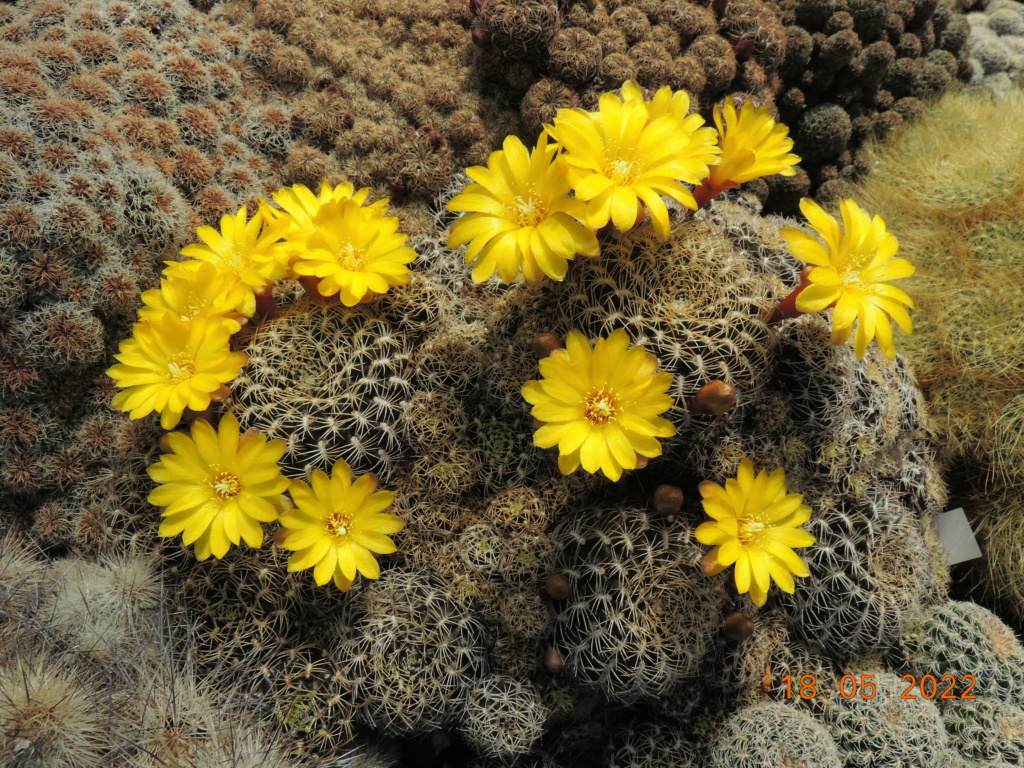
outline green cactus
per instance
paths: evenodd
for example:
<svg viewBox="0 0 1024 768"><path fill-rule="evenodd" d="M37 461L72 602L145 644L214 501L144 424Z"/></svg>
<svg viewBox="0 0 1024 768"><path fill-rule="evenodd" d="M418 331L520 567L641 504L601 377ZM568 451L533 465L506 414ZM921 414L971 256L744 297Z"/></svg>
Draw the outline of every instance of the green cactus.
<svg viewBox="0 0 1024 768"><path fill-rule="evenodd" d="M811 765L822 768L840 768L844 765L835 741L824 726L793 705L776 702L767 702L742 709L723 723L710 749L707 764L708 768L759 768L769 766Z"/></svg>
<svg viewBox="0 0 1024 768"><path fill-rule="evenodd" d="M901 647L908 669L919 678L927 674L947 681L954 686L950 693L961 696L966 694L990 696L1013 702L1019 701L1024 694L1024 649L1012 630L989 610L973 603L949 601L934 607L909 625L901 641Z"/></svg>
<svg viewBox="0 0 1024 768"><path fill-rule="evenodd" d="M1007 764L1020 764L1024 759L1024 712L1016 704L998 699L981 696L976 699L955 699L947 701L941 713L952 744L963 756L976 761L1001 761Z"/></svg>

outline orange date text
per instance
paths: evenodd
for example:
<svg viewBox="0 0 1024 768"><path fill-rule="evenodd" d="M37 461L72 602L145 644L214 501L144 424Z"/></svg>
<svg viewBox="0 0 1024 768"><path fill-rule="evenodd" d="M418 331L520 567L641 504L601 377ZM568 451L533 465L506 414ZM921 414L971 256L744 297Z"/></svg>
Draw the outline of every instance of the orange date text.
<svg viewBox="0 0 1024 768"><path fill-rule="evenodd" d="M789 675L782 677L781 682L785 684L785 698L790 699L796 697L808 700L821 697L828 698L836 696L849 700L858 697L864 699L873 699L883 694L879 694L874 680L876 676L872 674L853 675L848 673L840 678L838 691L826 691L820 688L815 675L805 674L796 679ZM898 697L904 699L977 699L971 692L976 684L975 676L965 673L958 682L955 676L948 674L937 677L929 674L918 678L910 674L902 676L902 681L905 687ZM893 698L894 694L884 694L885 698Z"/></svg>

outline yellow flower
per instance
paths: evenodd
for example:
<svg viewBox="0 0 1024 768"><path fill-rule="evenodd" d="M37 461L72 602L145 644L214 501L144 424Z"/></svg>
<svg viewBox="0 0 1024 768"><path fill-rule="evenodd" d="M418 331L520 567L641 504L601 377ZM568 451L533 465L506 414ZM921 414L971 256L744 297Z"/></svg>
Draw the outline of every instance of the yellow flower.
<svg viewBox="0 0 1024 768"><path fill-rule="evenodd" d="M259 211L246 223L246 209L243 205L236 214L222 216L219 231L210 226L199 226L197 234L204 244L191 244L179 251L182 255L214 264L223 273L237 276L253 293L262 293L269 289L273 281L286 276L289 252L287 244L278 242L288 229L288 221L268 221L265 211ZM167 262L169 268L168 275L177 274L179 269L192 270L197 266L186 262ZM250 315L256 310L253 298L252 311L245 314Z"/></svg>
<svg viewBox="0 0 1024 768"><path fill-rule="evenodd" d="M541 380L528 382L522 388L523 397L533 406L531 414L544 424L535 433L534 444L543 449L558 445L560 470L564 474L572 473L582 465L585 471L595 474L599 469L611 480L618 481L624 469L636 469L640 457L652 458L661 455L662 448L657 439L675 435L675 426L658 415L672 407L673 398L666 393L672 382L672 373L655 373L658 361L640 346L628 348L629 338L625 330L616 330L607 339L599 338L593 349L582 334L570 332L564 349L556 350L540 362Z"/></svg>
<svg viewBox="0 0 1024 768"><path fill-rule="evenodd" d="M763 606L772 579L784 592L793 593L795 586L792 576L806 577L809 573L806 563L793 551L792 547L807 547L815 543L813 534L798 528L810 519L811 509L802 503L802 494L787 494L784 469L778 468L770 475L763 469L755 477L752 462L744 457L740 463L737 479L727 479L724 487L708 480L698 484L704 510L714 520L701 524L694 534L700 543L715 547L705 558L704 568L706 573L716 573L735 563L735 581L739 594L749 592L756 605Z"/></svg>
<svg viewBox="0 0 1024 768"><path fill-rule="evenodd" d="M563 280L570 260L578 253L588 256L598 256L599 248L595 232L580 224L585 212L584 202L566 197L570 190L566 167L557 159L556 147L547 145L547 134L542 134L535 149L530 153L516 136L507 136L501 150L492 152L486 166L469 167L465 172L474 182L447 204L448 211L471 213L456 220L448 240L449 249L470 242L466 252L467 263L477 260L472 272L474 282L482 282L497 272L504 282L511 283L521 269L528 282L538 283L544 274L555 280Z"/></svg>
<svg viewBox="0 0 1024 768"><path fill-rule="evenodd" d="M911 276L916 270L907 259L893 258L898 248L897 238L886 230L884 221L877 214L873 218L851 199L839 200L843 226L810 199L803 199L800 204L801 210L823 242L794 227L783 227L781 233L794 256L814 266L807 274L808 285L796 296L796 310L805 313L817 312L835 304L832 319L832 343L839 345L848 342L856 320L855 350L858 359L864 358L869 341L876 337L883 352L891 359L895 356L890 318L894 319L905 333L912 334L912 322L906 307L914 308L913 300L902 290L887 282Z"/></svg>
<svg viewBox="0 0 1024 768"><path fill-rule="evenodd" d="M359 205L363 205L370 191L367 186L356 191L351 183L341 183L334 187L323 181L319 195L315 195L309 188L301 184L283 188L272 194L272 199L284 210L278 210L265 205L266 214L276 219L286 219L289 224L286 238L302 238L314 233L313 219L325 203L350 199ZM380 199L368 207L386 213L388 209L388 199Z"/></svg>
<svg viewBox="0 0 1024 768"><path fill-rule="evenodd" d="M145 291L141 297L143 306L139 314L140 321L155 320L168 313L184 320L192 320L203 317L222 317L229 326L233 334L242 327L236 316L239 306L245 304L246 297L252 293L237 279L218 271L215 266L207 262L197 261L195 268L180 270L162 279L159 288Z"/></svg>
<svg viewBox="0 0 1024 768"><path fill-rule="evenodd" d="M251 430L240 437L238 420L229 412L223 416L216 432L206 420L200 419L193 424L190 437L176 431L166 436L171 451L149 468L147 473L159 485L148 496L150 503L163 508L159 536L172 537L182 533L184 545L196 544L196 555L200 561L212 556L222 559L232 544L238 545L242 539L251 547L259 548L264 540L260 522L274 522L285 505L283 493L288 488L289 480L282 476L278 463L287 445L283 440L268 440L263 436Z"/></svg>
<svg viewBox="0 0 1024 768"><path fill-rule="evenodd" d="M685 120L689 117L690 101L688 93L683 90L673 91L668 87L662 87L655 94L651 100L646 101L644 90L636 81L626 81L623 85L621 90L623 101L635 101L645 106L648 123L665 114L672 114L680 120ZM698 126L698 121L694 120L693 124Z"/></svg>
<svg viewBox="0 0 1024 768"><path fill-rule="evenodd" d="M715 104L714 119L718 129L721 154L719 162L710 166L709 175L695 195L701 205L726 189L737 188L743 183L760 177L777 174L792 177L796 172L795 166L802 158L789 152L794 147L786 126L775 122L766 106L755 108L753 101L745 101L738 115L733 99L727 98L724 104L724 125L722 106Z"/></svg>
<svg viewBox="0 0 1024 768"><path fill-rule="evenodd" d="M681 116L689 108L689 99L685 92L672 93L667 86L658 92L650 104L640 101L633 90L624 88L625 101L611 93L602 94L597 113L565 109L559 110L552 125L546 126L547 131L563 149L562 159L569 165L569 178L577 198L586 201L585 223L595 230L611 222L621 231L627 231L643 219L643 203L649 212L658 235L666 241L669 236L668 210L660 195L665 195L692 209L697 207L692 194L681 182L697 184L708 175L708 165L716 160L719 151L714 130L701 127L704 121L699 115Z"/></svg>
<svg viewBox="0 0 1024 768"><path fill-rule="evenodd" d="M120 362L108 369L107 374L124 390L113 397L112 406L119 410L129 412L132 419L138 419L154 411L161 412L161 426L168 431L177 425L186 407L198 412L208 407L214 394L236 377L248 358L243 352L231 352L229 343L232 328L223 318L199 318L187 322L171 314L164 314L161 318L134 324L132 337L121 342L116 359Z"/></svg>
<svg viewBox="0 0 1024 768"><path fill-rule="evenodd" d="M719 163L710 167L710 179L715 188L726 189L763 176L778 174L784 176L793 176L796 172L795 166L802 159L789 151L793 148L793 141L788 135L788 126L775 122L766 106L757 107L749 100L744 103L738 115L733 99L725 99L723 124L723 108L716 104L714 108L714 119L719 132L719 144L722 151Z"/></svg>
<svg viewBox="0 0 1024 768"><path fill-rule="evenodd" d="M353 480L352 470L343 459L334 464L331 477L319 470L314 470L311 477L312 487L299 480L292 481L290 491L296 507L281 516L280 522L286 533L281 546L295 552L289 559L288 571L298 571L313 568L314 581L321 586L332 580L343 591L348 590L358 572L371 579L379 578L380 568L373 554L389 554L397 549L387 534L398 533L405 524L397 515L382 513L394 500L394 492L377 491L377 478L370 473Z"/></svg>
<svg viewBox="0 0 1024 768"><path fill-rule="evenodd" d="M296 274L320 278L317 288L321 295L330 296L340 293L340 300L347 307L370 299L372 295L385 293L393 285L406 285L410 279L410 271L407 266L417 255L413 249L403 245L407 236L396 232L399 223L397 217L385 215L380 208L360 206L355 200L345 199L323 203L312 220L315 231L307 237L294 242L301 252L293 267Z"/></svg>

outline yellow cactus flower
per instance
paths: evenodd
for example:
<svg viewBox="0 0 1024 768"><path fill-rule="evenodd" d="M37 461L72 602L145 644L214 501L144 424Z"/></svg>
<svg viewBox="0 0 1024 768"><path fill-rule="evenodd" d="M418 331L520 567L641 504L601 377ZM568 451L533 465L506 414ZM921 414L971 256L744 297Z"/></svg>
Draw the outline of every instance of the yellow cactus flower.
<svg viewBox="0 0 1024 768"><path fill-rule="evenodd" d="M634 101L644 105L647 112L648 123L665 114L670 114L683 121L689 117L690 99L688 94L685 90L673 91L668 87L663 87L657 90L651 100L646 100L644 89L634 81L626 81L623 85L621 90L623 101Z"/></svg>
<svg viewBox="0 0 1024 768"><path fill-rule="evenodd" d="M724 190L738 188L741 184L759 177L771 175L794 176L801 158L791 152L793 141L788 135L788 127L773 120L767 107L755 107L752 101L745 101L738 114L733 99L727 98L723 107L716 104L714 108L714 119L719 133L720 159L718 163L710 166L709 175L695 192L699 207L703 207L708 201Z"/></svg>
<svg viewBox="0 0 1024 768"><path fill-rule="evenodd" d="M578 222L584 218L585 205L581 200L567 198L570 188L566 167L558 160L555 146L547 144L547 135L543 134L531 153L516 136L507 136L501 149L490 154L486 165L467 168L466 173L474 182L447 204L448 211L469 213L454 222L447 245L452 249L469 242L466 254L467 263L477 262L472 271L473 282L483 282L497 271L502 281L510 284L521 270L528 282L539 283L543 275L559 281L564 279L569 261L577 255L598 256L599 248L595 232Z"/></svg>
<svg viewBox="0 0 1024 768"><path fill-rule="evenodd" d="M296 275L320 278L316 288L321 296L340 294L341 303L350 307L377 294L386 293L391 285L407 285L411 276L408 266L418 255L412 248L404 246L407 236L397 233L398 218L384 214L380 208L362 206L353 199L331 200L321 205L312 219L315 232L293 242L300 252L293 266Z"/></svg>
<svg viewBox="0 0 1024 768"><path fill-rule="evenodd" d="M120 362L108 369L107 373L123 391L116 394L112 402L113 408L130 413L130 418L138 419L154 411L160 412L162 429L171 430L178 424L186 407L198 412L209 407L213 395L226 391L225 384L236 377L248 359L244 352L231 352L229 343L232 327L222 318L199 318L187 321L168 313L157 319L134 324L132 337L121 342L115 359Z"/></svg>
<svg viewBox="0 0 1024 768"><path fill-rule="evenodd" d="M275 521L286 504L283 494L289 486L289 480L281 475L278 463L287 447L284 440L269 440L252 430L240 436L237 418L231 413L223 415L216 431L205 419L196 420L191 429L191 437L177 431L165 436L171 452L164 455L146 471L158 485L149 495L148 502L163 508L159 535L167 538L182 534L185 546L195 543L197 559L222 558L233 544L237 545L243 540L251 547L260 548L264 533L259 523Z"/></svg>
<svg viewBox="0 0 1024 768"><path fill-rule="evenodd" d="M813 313L834 305L832 320L832 344L839 345L848 342L856 320L855 351L858 359L862 359L871 340L876 337L883 352L891 359L895 357L890 317L909 335L914 327L906 307L915 308L912 299L901 289L888 282L913 275L916 269L907 259L893 258L899 246L896 237L888 232L880 215L872 217L851 199L840 199L842 226L812 200L804 198L800 204L801 210L823 242L799 229L784 226L780 232L793 255L813 266L806 274L807 285L796 295L795 308L800 313Z"/></svg>
<svg viewBox="0 0 1024 768"><path fill-rule="evenodd" d="M660 238L668 240L670 227L667 207L660 195L665 195L692 209L697 208L693 195L682 183L697 184L708 175L708 166L715 161L719 153L714 130L703 126L703 119L698 115L679 117L689 109L689 97L683 92L673 93L667 86L658 92L650 104L638 100L633 89L625 89L625 101L611 92L601 95L598 112L590 113L577 109L561 109L546 130L563 149L562 157L569 167L569 179L577 198L586 202L585 223L595 230L611 222L621 231L627 231L644 219L644 205Z"/></svg>
<svg viewBox="0 0 1024 768"><path fill-rule="evenodd" d="M252 294L236 277L224 274L209 262L195 261L196 268L179 270L161 280L160 287L144 291L141 297L143 306L139 314L140 321L155 320L167 313L176 316L183 320L192 320L203 317L222 317L234 333L240 330L239 309Z"/></svg>
<svg viewBox="0 0 1024 768"><path fill-rule="evenodd" d="M286 276L289 252L287 244L279 242L288 230L288 222L283 220L269 220L265 211L259 211L247 222L247 213L244 205L236 214L222 216L219 231L209 226L197 227L197 235L204 243L188 245L180 251L182 255L214 264L221 272L238 277L254 294L267 291L273 282ZM193 270L197 266L188 262L168 262L168 275L179 274L179 270ZM256 305L253 299L252 308L246 315L253 314Z"/></svg>
<svg viewBox="0 0 1024 768"><path fill-rule="evenodd" d="M815 536L799 527L810 519L811 509L802 503L802 494L787 494L784 469L778 468L769 475L763 469L755 476L752 462L745 457L740 463L737 478L727 479L724 487L711 481L703 481L698 487L705 512L714 520L699 525L694 534L700 543L714 547L705 558L703 566L705 573L715 574L735 563L735 582L739 595L749 592L755 604L760 606L765 603L768 589L772 580L785 592L793 594L795 587L793 576L806 577L809 573L806 563L793 551L793 547L807 547L815 543Z"/></svg>
<svg viewBox="0 0 1024 768"><path fill-rule="evenodd" d="M294 551L288 562L288 571L298 571L313 568L314 581L321 587L332 580L339 589L347 592L358 572L370 579L379 578L380 568L374 554L389 554L396 550L395 543L387 536L402 530L405 522L396 515L382 513L394 500L394 492L377 490L377 478L369 473L354 479L351 467L342 459L335 463L330 477L320 470L313 470L310 485L298 480L292 481L290 492L296 507L281 516L280 521L283 528L282 547Z"/></svg>
<svg viewBox="0 0 1024 768"><path fill-rule="evenodd" d="M272 194L272 199L281 209L276 209L261 200L261 210L271 219L287 221L289 225L285 237L291 252L290 262L294 262L300 252L294 245L295 241L303 239L315 233L313 219L325 203L350 199L360 205L364 204L371 190L367 187L356 190L353 184L348 182L341 183L332 187L326 180L322 182L319 194L315 194L302 183L283 188ZM381 199L367 206L386 214L388 210L389 200Z"/></svg>
<svg viewBox="0 0 1024 768"><path fill-rule="evenodd" d="M670 372L655 373L658 361L641 346L629 347L629 338L625 330L616 330L607 339L599 337L593 349L581 333L569 333L564 349L557 349L539 363L542 380L527 382L521 390L525 400L534 406L530 413L543 424L534 434L534 445L543 448L558 446L560 472L570 474L581 466L590 474L601 470L610 480L617 481L625 469L636 469L642 457L651 458L661 455L662 447L657 439L675 435L675 425L658 415L670 409L674 401L667 393L673 378Z"/></svg>

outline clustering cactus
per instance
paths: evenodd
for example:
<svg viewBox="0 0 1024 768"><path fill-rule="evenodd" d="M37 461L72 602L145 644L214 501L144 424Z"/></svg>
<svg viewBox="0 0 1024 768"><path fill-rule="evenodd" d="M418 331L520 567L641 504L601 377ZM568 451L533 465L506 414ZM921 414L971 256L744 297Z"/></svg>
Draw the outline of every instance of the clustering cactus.
<svg viewBox="0 0 1024 768"><path fill-rule="evenodd" d="M945 97L929 114L892 142L871 147L875 171L856 186L857 197L876 210L892 210L887 222L899 236L901 252L920 267L912 283L916 304L915 333L904 346L930 402L938 448L947 464L959 467L950 506L964 506L984 548L985 558L974 563L978 599L997 602L1018 625L1024 613L1024 580L1021 511L1024 506L1024 444L1020 440L1024 379L1017 343L1024 310L1020 304L1021 264L1020 194L1024 180L1019 127L1024 116L1024 99L1018 90L997 101L985 93L967 91ZM951 140L975 129L978 119L986 122L989 141L970 142L951 151ZM934 162L940 152L944 162Z"/></svg>

